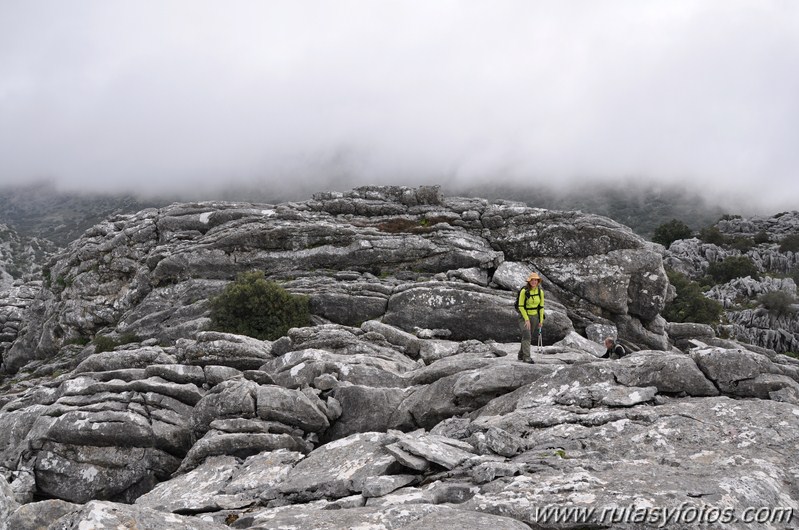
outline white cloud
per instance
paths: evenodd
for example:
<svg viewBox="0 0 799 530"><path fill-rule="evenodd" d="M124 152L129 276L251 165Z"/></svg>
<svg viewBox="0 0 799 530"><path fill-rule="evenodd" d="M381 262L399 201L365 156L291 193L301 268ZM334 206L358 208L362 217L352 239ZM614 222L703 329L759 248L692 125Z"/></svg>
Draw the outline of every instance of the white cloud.
<svg viewBox="0 0 799 530"><path fill-rule="evenodd" d="M758 190L754 198L772 210L798 207L796 179L799 112L799 7L793 2L774 0L543 2L520 0L479 1L208 1L30 0L0 5L0 184L50 176L69 186L90 189L171 189L232 180L311 186L320 179L352 177L353 182L407 183L504 179L562 184L636 177L679 185L699 183L732 195Z"/></svg>

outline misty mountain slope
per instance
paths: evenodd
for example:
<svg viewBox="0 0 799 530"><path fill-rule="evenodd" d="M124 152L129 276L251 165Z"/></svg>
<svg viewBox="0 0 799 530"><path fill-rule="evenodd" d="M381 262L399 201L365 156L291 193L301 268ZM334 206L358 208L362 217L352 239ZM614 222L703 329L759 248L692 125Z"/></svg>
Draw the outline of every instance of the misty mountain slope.
<svg viewBox="0 0 799 530"><path fill-rule="evenodd" d="M52 254L55 250L55 246L48 240L34 237L30 238L21 236L10 227L4 224L0 224L0 291L10 288L14 281L33 276L39 277L42 270L41 266Z"/></svg>
<svg viewBox="0 0 799 530"><path fill-rule="evenodd" d="M79 193L59 191L51 183L42 183L32 185L0 188L0 222L12 226L22 236L48 239L61 248L78 237L86 230L108 216L119 213L131 213L147 207L161 205L166 203L158 200L146 200L123 194L111 194Z"/></svg>
<svg viewBox="0 0 799 530"><path fill-rule="evenodd" d="M644 182L629 182L622 184L594 183L562 189L543 183L532 185L485 184L456 190L462 193L492 199L501 198L521 201L533 207L561 210L578 210L608 217L631 228L638 234L650 239L657 227L673 219L678 219L696 231L714 223L728 211L716 202L707 200L702 192L676 186L666 187Z"/></svg>

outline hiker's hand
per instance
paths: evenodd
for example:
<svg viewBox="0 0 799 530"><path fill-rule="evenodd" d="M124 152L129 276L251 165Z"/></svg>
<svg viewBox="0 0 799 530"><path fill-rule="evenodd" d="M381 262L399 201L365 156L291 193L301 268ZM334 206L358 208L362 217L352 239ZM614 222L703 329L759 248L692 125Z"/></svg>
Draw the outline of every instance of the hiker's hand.
<svg viewBox="0 0 799 530"><path fill-rule="evenodd" d="M531 322L528 320L526 320L525 323L525 328L528 330L532 329L531 328Z"/></svg>

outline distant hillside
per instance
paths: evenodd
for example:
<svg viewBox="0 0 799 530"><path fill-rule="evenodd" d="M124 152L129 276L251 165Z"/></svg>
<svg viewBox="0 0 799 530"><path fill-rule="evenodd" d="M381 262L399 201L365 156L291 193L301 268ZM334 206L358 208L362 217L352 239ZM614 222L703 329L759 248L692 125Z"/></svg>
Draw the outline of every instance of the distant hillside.
<svg viewBox="0 0 799 530"><path fill-rule="evenodd" d="M502 198L524 202L531 207L562 210L579 210L608 217L633 229L638 234L650 240L658 226L672 219L679 219L695 231L713 224L727 211L717 205L711 204L697 193L675 188L659 189L648 186L625 183L610 185L593 185L567 191L557 191L544 185L533 189L529 187L521 188L503 184L495 185L489 184L461 189L456 193L493 199Z"/></svg>
<svg viewBox="0 0 799 530"><path fill-rule="evenodd" d="M27 186L0 188L0 223L13 227L21 236L45 238L62 247L78 237L87 229L113 214L134 212L145 208L166 204L157 200L142 200L131 195L85 194L59 191L52 183L38 183Z"/></svg>

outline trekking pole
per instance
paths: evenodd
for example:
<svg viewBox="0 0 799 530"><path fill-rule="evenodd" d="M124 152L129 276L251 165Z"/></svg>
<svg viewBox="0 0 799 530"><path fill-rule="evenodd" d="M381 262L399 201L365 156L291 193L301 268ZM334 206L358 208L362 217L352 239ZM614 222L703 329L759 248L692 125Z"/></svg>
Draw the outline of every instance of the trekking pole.
<svg viewBox="0 0 799 530"><path fill-rule="evenodd" d="M543 346L541 329L540 327L538 330L538 342L539 354L543 354Z"/></svg>

